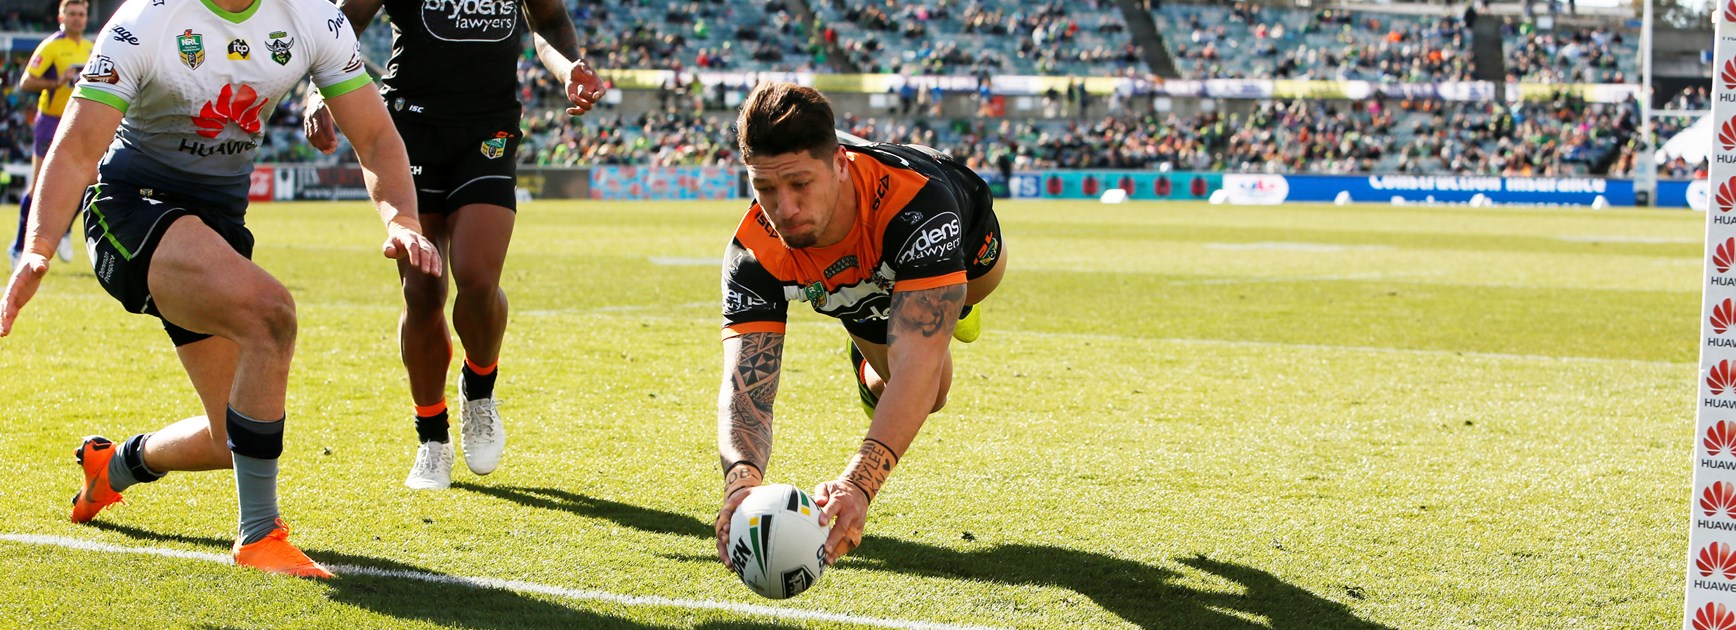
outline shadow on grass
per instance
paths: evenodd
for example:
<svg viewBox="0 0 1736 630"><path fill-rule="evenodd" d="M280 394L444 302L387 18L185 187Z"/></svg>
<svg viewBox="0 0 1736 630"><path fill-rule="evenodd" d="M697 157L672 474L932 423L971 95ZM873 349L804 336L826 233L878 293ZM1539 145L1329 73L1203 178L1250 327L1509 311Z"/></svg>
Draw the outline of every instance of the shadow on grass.
<svg viewBox="0 0 1736 630"><path fill-rule="evenodd" d="M434 582L413 578L339 573L334 579L320 582L330 586L329 600L399 618L467 628L663 628L603 614L570 608L512 591L467 583ZM96 528L141 540L204 546L226 554L232 546L229 540L161 533L120 525L100 523L90 524ZM444 579L463 580L420 567L375 557L358 556L315 550L309 554L326 565L353 565L388 571L411 572L439 576ZM731 622L717 627L785 627L774 624L748 624Z"/></svg>
<svg viewBox="0 0 1736 630"><path fill-rule="evenodd" d="M1017 585L1057 586L1076 592L1125 621L1143 628L1238 628L1379 630L1389 627L1356 618L1345 606L1284 582L1269 573L1254 568L1198 556L1178 558L1176 562L1237 584L1240 594L1201 591L1181 584L1182 573L1098 553L1035 545L983 545L983 549L959 550L868 534L859 548L840 562L841 567ZM455 481L453 487L540 508L609 520L624 526L649 532L710 540L713 536L712 524L687 515L650 509L549 488L487 486ZM716 561L708 555L694 560Z"/></svg>

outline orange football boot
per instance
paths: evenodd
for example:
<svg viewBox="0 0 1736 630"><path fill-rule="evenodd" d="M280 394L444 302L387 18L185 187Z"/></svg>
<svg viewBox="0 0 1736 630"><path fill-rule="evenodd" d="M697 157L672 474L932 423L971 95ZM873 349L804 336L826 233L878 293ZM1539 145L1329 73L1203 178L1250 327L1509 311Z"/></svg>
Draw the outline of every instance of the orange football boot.
<svg viewBox="0 0 1736 630"><path fill-rule="evenodd" d="M303 552L287 541L289 531L286 523L281 518L276 521L277 527L268 536L250 544L243 545L238 538L232 551L237 565L255 568L265 572L284 574L299 577L328 579L334 577L332 573L307 556Z"/></svg>
<svg viewBox="0 0 1736 630"><path fill-rule="evenodd" d="M108 469L111 459L116 454L117 446L110 440L100 436L87 436L79 448L75 450L75 460L83 467L85 482L84 488L73 498L70 520L75 523L86 523L94 519L101 510L110 505L122 501L122 494L114 491L109 482Z"/></svg>

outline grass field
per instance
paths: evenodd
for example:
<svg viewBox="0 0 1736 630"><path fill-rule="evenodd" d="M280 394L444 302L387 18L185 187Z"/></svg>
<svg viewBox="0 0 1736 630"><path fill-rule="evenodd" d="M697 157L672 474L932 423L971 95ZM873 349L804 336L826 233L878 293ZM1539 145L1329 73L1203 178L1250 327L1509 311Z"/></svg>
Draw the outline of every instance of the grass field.
<svg viewBox="0 0 1736 630"><path fill-rule="evenodd" d="M759 600L716 563L710 525L720 486L713 440L720 365L718 256L743 204L535 202L524 208L504 282L513 306L499 389L511 441L500 471L481 479L458 466L452 491L414 494L400 485L413 457L414 430L394 333L399 305L393 268L376 253L382 231L365 204L262 204L250 213L260 261L296 294L300 321L280 497L298 543L342 573L329 583L280 578L217 563L233 537L235 503L230 473L180 473L136 489L90 527L66 523L67 501L81 481L70 454L83 434L120 438L198 413L194 395L155 319L126 314L96 285L85 261L59 265L0 352L0 535L0 627L697 627L963 624L1001 627L1540 628L1670 627L1681 623L1705 215L1683 211L1289 206L1251 209L1187 204L1001 203L1011 271L986 307L983 339L954 349L958 375L946 411L932 417L874 507L863 546L794 601ZM835 325L799 305L793 310L770 480L808 487L839 472L865 431Z"/></svg>

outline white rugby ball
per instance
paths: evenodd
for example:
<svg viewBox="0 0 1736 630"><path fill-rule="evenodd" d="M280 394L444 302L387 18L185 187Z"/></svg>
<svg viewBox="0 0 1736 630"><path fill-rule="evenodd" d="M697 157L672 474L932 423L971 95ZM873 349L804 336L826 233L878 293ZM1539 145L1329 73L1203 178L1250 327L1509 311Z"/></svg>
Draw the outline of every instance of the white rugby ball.
<svg viewBox="0 0 1736 630"><path fill-rule="evenodd" d="M732 564L743 583L759 595L772 599L783 599L795 596L809 588L819 579L825 568L823 548L831 527L820 524L820 511L806 492L786 483L754 487L734 512L730 525L729 551Z"/></svg>

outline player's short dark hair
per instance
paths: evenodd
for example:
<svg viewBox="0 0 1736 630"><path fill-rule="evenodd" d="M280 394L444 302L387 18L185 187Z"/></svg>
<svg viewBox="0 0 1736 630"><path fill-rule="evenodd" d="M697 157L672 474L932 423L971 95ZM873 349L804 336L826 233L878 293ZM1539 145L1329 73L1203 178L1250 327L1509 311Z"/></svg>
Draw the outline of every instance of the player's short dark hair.
<svg viewBox="0 0 1736 630"><path fill-rule="evenodd" d="M739 147L743 161L758 156L774 156L805 150L816 158L828 158L838 147L833 111L827 99L817 90L785 82L761 82L747 97L742 106L736 123Z"/></svg>
<svg viewBox="0 0 1736 630"><path fill-rule="evenodd" d="M61 9L65 9L68 5L85 5L88 10L89 4L88 0L61 0L57 6Z"/></svg>

